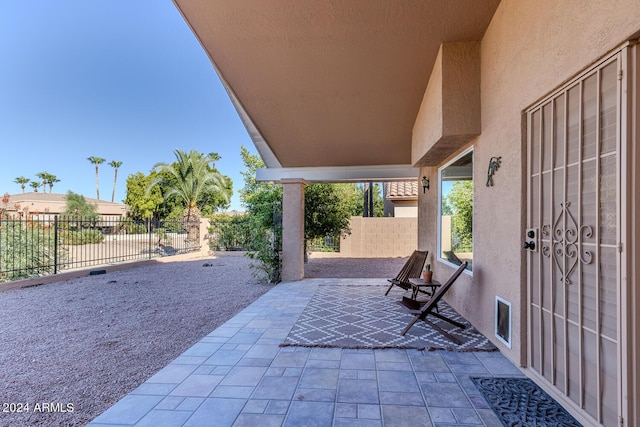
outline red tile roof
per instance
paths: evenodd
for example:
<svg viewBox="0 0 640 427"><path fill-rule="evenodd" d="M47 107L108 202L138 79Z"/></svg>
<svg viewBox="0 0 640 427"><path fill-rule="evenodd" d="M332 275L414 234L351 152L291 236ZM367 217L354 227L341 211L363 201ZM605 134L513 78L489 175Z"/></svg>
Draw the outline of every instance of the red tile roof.
<svg viewBox="0 0 640 427"><path fill-rule="evenodd" d="M386 198L391 200L396 199L418 199L418 181L416 180L414 181L407 181L389 182L385 183L385 190Z"/></svg>

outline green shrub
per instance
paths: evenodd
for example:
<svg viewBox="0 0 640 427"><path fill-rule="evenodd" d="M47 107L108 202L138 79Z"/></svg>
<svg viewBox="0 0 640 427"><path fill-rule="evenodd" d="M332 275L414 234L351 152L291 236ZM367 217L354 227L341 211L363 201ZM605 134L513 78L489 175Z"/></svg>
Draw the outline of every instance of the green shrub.
<svg viewBox="0 0 640 427"><path fill-rule="evenodd" d="M211 218L211 225L208 231L210 236L209 243L211 250L216 251L236 251L249 249L251 240L250 238L249 219L246 215L231 216L227 215L216 215Z"/></svg>
<svg viewBox="0 0 640 427"><path fill-rule="evenodd" d="M116 228L116 232L120 233L131 234L144 234L148 233L147 223L143 222L138 222L134 221L130 218L126 218L121 221Z"/></svg>
<svg viewBox="0 0 640 427"><path fill-rule="evenodd" d="M60 233L61 243L65 245L76 245L89 244L102 243L104 240L104 235L100 231L94 230L85 230L78 231L67 231L63 233Z"/></svg>
<svg viewBox="0 0 640 427"><path fill-rule="evenodd" d="M32 223L28 224L23 221L5 219L0 222L0 277L0 281L10 281L53 274L55 270L55 241L53 228ZM59 247L57 257L58 265L63 264L66 257L66 251Z"/></svg>
<svg viewBox="0 0 640 427"><path fill-rule="evenodd" d="M168 234L167 229L159 227L161 228L155 228L154 233L158 239L158 244L163 243L166 245L171 245L172 241L171 237Z"/></svg>
<svg viewBox="0 0 640 427"><path fill-rule="evenodd" d="M252 235L250 251L245 255L253 260L258 261L258 263L252 263L251 267L258 272L257 276L265 275L270 283L279 283L281 280L282 262L281 239L281 229L274 233L273 229L260 227L251 229Z"/></svg>

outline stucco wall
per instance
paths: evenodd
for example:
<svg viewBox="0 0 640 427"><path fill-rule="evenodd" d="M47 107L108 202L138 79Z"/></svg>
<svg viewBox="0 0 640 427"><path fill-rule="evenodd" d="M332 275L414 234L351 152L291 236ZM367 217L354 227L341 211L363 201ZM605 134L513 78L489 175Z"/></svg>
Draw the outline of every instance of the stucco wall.
<svg viewBox="0 0 640 427"><path fill-rule="evenodd" d="M413 201L396 201L394 204L394 211L393 216L398 218L399 217L406 217L417 218L418 214L418 207L417 200Z"/></svg>
<svg viewBox="0 0 640 427"><path fill-rule="evenodd" d="M452 43L441 44L441 46L430 77L427 86L413 130L412 163L421 166L433 166L444 160L453 147L460 147L479 134L480 130L480 79L479 42L468 42Z"/></svg>
<svg viewBox="0 0 640 427"><path fill-rule="evenodd" d="M470 143L474 146L474 276L463 275L447 296L447 300L482 332L493 340L494 334L494 306L496 294L512 303L512 349L494 340L507 357L517 363L526 361L526 283L525 279L526 265L521 247L526 216L525 144L522 113L528 107L596 61L640 30L640 2L633 0L616 1L542 0L531 2L519 0L503 0L498 9L481 43L481 134ZM428 176L433 184L427 194L420 194L419 207L420 221L418 247L432 252L436 250L437 234L437 167L421 168L421 175ZM488 163L491 156L502 156L502 165L495 175L493 188L485 186ZM445 280L454 270L441 263L434 263L435 279ZM415 125L427 136L430 131L422 129L429 123L422 122Z"/></svg>
<svg viewBox="0 0 640 427"><path fill-rule="evenodd" d="M372 218L358 217L352 217L350 222L351 234L344 237L340 244L340 255L347 257L402 257L409 256L416 249L417 239L417 218L389 217Z"/></svg>

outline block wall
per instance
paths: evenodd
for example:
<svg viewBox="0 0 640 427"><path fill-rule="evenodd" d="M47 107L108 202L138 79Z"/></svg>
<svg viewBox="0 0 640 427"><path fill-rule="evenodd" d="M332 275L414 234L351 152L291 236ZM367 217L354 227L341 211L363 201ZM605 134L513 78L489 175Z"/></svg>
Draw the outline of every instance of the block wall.
<svg viewBox="0 0 640 427"><path fill-rule="evenodd" d="M417 218L393 217L368 218L362 217L352 217L350 222L351 234L341 239L340 252L341 256L366 258L391 257L407 257L417 248Z"/></svg>

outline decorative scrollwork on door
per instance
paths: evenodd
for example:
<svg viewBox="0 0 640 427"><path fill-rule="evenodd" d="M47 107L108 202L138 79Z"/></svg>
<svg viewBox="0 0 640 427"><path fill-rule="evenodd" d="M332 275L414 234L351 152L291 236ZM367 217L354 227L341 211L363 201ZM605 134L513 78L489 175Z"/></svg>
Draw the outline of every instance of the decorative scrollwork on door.
<svg viewBox="0 0 640 427"><path fill-rule="evenodd" d="M592 237L593 233L592 227L588 225L579 226L569 209L572 203L568 202L560 203L561 208L553 225L546 224L541 227L541 235L542 239L551 239L550 244L543 244L541 248L541 253L548 258L552 257L561 274L560 280L568 285L572 283L570 277L579 262L583 264L590 264L593 259L593 252L582 249L582 239Z"/></svg>

